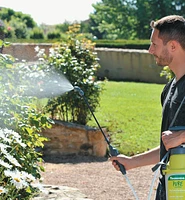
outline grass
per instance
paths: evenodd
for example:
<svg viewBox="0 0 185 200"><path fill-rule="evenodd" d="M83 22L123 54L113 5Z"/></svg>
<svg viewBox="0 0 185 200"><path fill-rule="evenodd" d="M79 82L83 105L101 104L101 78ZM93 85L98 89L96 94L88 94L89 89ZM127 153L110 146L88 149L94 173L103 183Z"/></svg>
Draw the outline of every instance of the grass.
<svg viewBox="0 0 185 200"><path fill-rule="evenodd" d="M101 95L100 104L95 113L94 113L101 127L106 127L107 132L110 136L110 140L113 145L118 149L120 153L123 153L127 155L131 155L143 152L159 145L160 133L161 115L162 111L160 101L160 95L164 85L162 84L134 83L136 82L117 82L109 81L105 83L104 90ZM92 118L88 125L97 127L96 121Z"/></svg>

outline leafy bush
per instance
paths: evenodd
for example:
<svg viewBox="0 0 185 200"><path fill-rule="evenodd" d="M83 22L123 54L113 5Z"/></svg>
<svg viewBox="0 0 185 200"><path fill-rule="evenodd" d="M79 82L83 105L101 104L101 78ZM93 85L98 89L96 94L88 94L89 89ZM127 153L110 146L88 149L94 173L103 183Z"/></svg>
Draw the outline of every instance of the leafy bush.
<svg viewBox="0 0 185 200"><path fill-rule="evenodd" d="M56 32L51 32L47 34L47 38L49 39L53 39L58 38L56 39L60 38L60 33L55 31Z"/></svg>
<svg viewBox="0 0 185 200"><path fill-rule="evenodd" d="M38 57L42 58L43 64L50 66L50 70L55 69L60 73L64 74L73 86L79 86L84 92L86 97L88 97L90 101L90 105L93 111L99 104L99 96L101 91L101 87L98 83L96 75L97 69L100 67L96 53L94 50L94 45L91 41L84 38L82 34L77 34L79 30L79 26L70 26L69 29L69 37L68 41L58 44L50 49L50 53L48 56L42 51L38 50ZM50 98L46 106L46 112L50 114L53 119L58 119L69 122L75 122L84 125L90 120L91 114L87 106L77 93L76 95L73 91L60 96L54 98Z"/></svg>
<svg viewBox="0 0 185 200"><path fill-rule="evenodd" d="M7 26L7 28L5 32L5 38L10 38L15 39L16 37L14 28L13 28L9 26Z"/></svg>
<svg viewBox="0 0 185 200"><path fill-rule="evenodd" d="M174 73L172 72L168 66L167 66L163 67L163 68L160 74L161 78L162 76L166 76L165 77L168 81L172 79L174 77Z"/></svg>
<svg viewBox="0 0 185 200"><path fill-rule="evenodd" d="M33 39L44 39L44 34L42 30L38 28L34 28L31 32L30 34L30 38Z"/></svg>
<svg viewBox="0 0 185 200"><path fill-rule="evenodd" d="M28 36L28 30L26 25L22 20L18 18L12 17L11 22L10 20L9 25L10 27L14 27L15 35L17 38L27 38Z"/></svg>
<svg viewBox="0 0 185 200"><path fill-rule="evenodd" d="M125 40L122 39L118 40L95 40L96 43L96 47L101 47L112 48L116 48L133 49L144 49L148 50L150 45L150 41L148 40Z"/></svg>
<svg viewBox="0 0 185 200"><path fill-rule="evenodd" d="M30 73L29 67L24 64L26 63L16 64L14 63L15 59L11 55L0 54L0 119L0 141L1 157L0 162L1 168L0 177L0 183L1 199L29 199L40 190L32 184L33 182L41 180L40 171L43 169L39 162L41 162L40 153L36 152L36 148L43 147L43 141L48 140L40 135L42 129L51 127L48 120L42 113L37 111L34 103L35 97L24 96L24 86Z"/></svg>

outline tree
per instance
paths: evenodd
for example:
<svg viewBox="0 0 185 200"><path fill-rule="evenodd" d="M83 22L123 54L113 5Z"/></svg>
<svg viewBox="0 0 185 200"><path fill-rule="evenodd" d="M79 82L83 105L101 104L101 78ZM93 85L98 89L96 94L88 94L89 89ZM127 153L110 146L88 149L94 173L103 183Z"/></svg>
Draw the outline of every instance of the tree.
<svg viewBox="0 0 185 200"><path fill-rule="evenodd" d="M137 24L136 29L137 35L139 39L144 39L149 38L150 32L150 24L151 20L156 20L168 15L175 14L184 15L185 7L185 3L181 3L181 1L163 0L137 0L136 3L136 8Z"/></svg>
<svg viewBox="0 0 185 200"><path fill-rule="evenodd" d="M133 14L135 9L132 0L117 0L113 1L109 0L101 0L103 1L96 4L97 5L93 4L94 10L95 8L95 13L90 15L91 22L92 28L92 32L98 39L101 38L112 39L123 38L127 39L132 37L134 38L135 37L134 32L134 27L136 22L135 17ZM99 33L99 36L94 34Z"/></svg>
<svg viewBox="0 0 185 200"><path fill-rule="evenodd" d="M136 33L137 37L137 38L142 39L148 39L150 35L150 21L152 20L151 15L152 17L150 6L150 2L149 4L148 0L137 0L136 3L136 8L135 15L137 19L137 22L135 28Z"/></svg>
<svg viewBox="0 0 185 200"><path fill-rule="evenodd" d="M26 25L20 18L12 17L11 21L9 23L10 27L13 27L14 28L15 36L18 38L28 38L28 35L29 33Z"/></svg>
<svg viewBox="0 0 185 200"><path fill-rule="evenodd" d="M72 24L71 23L66 21L62 24L55 25L57 26L55 28L61 32L66 33L68 31L68 27Z"/></svg>
<svg viewBox="0 0 185 200"><path fill-rule="evenodd" d="M29 30L35 28L33 27L37 27L37 25L36 23L31 16L27 14L23 14L22 12L16 12L11 9L7 8L1 8L0 11L1 9L0 15L0 19L4 22L5 26L5 29L7 30L8 29L12 31L6 31L7 32L6 35L7 37L11 37L15 36L18 38L28 38L29 34Z"/></svg>
<svg viewBox="0 0 185 200"><path fill-rule="evenodd" d="M90 15L91 32L99 39L105 38L108 39L132 39L136 38L141 39L148 39L150 35L151 30L150 29L150 24L151 20L156 20L167 15L174 14L178 14L184 16L185 10L185 4L180 0L120 0L114 0L116 1L108 0L102 0L102 1L92 5L95 9L94 13Z"/></svg>
<svg viewBox="0 0 185 200"><path fill-rule="evenodd" d="M167 15L176 14L174 13L175 11L175 6L172 5L173 0L150 0L148 1L150 5L151 15L152 20L156 20Z"/></svg>
<svg viewBox="0 0 185 200"><path fill-rule="evenodd" d="M26 14L22 14L21 18L25 23L28 28L32 28L36 27L36 23L31 16Z"/></svg>
<svg viewBox="0 0 185 200"><path fill-rule="evenodd" d="M11 18L15 13L15 11L11 9L7 8L0 8L0 12L1 10L0 14L0 18L1 20L9 22L11 19Z"/></svg>

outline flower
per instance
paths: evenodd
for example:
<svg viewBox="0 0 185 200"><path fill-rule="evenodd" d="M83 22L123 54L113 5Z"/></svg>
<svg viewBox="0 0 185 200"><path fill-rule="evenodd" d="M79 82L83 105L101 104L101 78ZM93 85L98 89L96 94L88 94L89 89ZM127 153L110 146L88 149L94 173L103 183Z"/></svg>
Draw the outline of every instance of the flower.
<svg viewBox="0 0 185 200"><path fill-rule="evenodd" d="M2 160L0 160L0 165L5 167L6 168L11 169L12 167L12 166Z"/></svg>
<svg viewBox="0 0 185 200"><path fill-rule="evenodd" d="M28 184L25 179L25 178L22 173L21 171L20 173L20 171L16 169L17 170L12 171L8 170L5 170L4 172L7 177L11 177L11 181L10 182L18 189L26 188L28 185Z"/></svg>
<svg viewBox="0 0 185 200"><path fill-rule="evenodd" d="M8 190L1 186L0 187L0 195L4 193L7 193Z"/></svg>
<svg viewBox="0 0 185 200"><path fill-rule="evenodd" d="M4 156L9 160L9 162L18 167L22 167L21 166L18 162L12 155L8 154Z"/></svg>
<svg viewBox="0 0 185 200"><path fill-rule="evenodd" d="M8 28L7 26L7 30L10 31L13 29L9 26Z"/></svg>

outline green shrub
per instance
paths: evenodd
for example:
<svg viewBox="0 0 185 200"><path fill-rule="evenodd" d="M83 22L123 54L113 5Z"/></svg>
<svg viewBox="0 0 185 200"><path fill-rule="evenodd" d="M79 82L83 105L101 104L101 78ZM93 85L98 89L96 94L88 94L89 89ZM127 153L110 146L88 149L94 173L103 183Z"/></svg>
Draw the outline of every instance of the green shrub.
<svg viewBox="0 0 185 200"><path fill-rule="evenodd" d="M93 50L95 45L91 41L84 38L83 35L76 34L79 30L79 26L72 26L69 30L69 38L66 42L60 43L50 49L50 53L49 56L38 50L39 52L39 57L43 59L43 64L50 66L50 70L56 69L60 73L64 74L73 86L78 86L84 91L85 95L90 101L90 105L93 111L99 104L99 96L101 91L101 87L98 83L96 75L97 70L100 66L98 62L98 58L96 54ZM46 106L46 112L50 114L53 119L58 119L69 122L74 122L85 125L91 118L91 114L87 106L84 102L79 95L72 91L63 95L54 98L50 98Z"/></svg>
<svg viewBox="0 0 185 200"><path fill-rule="evenodd" d="M30 39L44 39L44 34L42 30L38 28L34 28L31 32L30 35Z"/></svg>
<svg viewBox="0 0 185 200"><path fill-rule="evenodd" d="M133 49L144 49L148 50L150 45L150 41L148 40L123 40L119 39L121 40L95 40L96 46L97 47L116 48Z"/></svg>
<svg viewBox="0 0 185 200"><path fill-rule="evenodd" d="M11 22L10 20L9 25L10 27L14 27L15 35L17 38L28 38L28 30L26 24L18 18L12 17Z"/></svg>
<svg viewBox="0 0 185 200"><path fill-rule="evenodd" d="M162 76L166 76L165 77L168 81L172 79L174 77L174 73L172 72L168 66L167 66L163 67L163 68L160 74L161 78Z"/></svg>
<svg viewBox="0 0 185 200"><path fill-rule="evenodd" d="M47 38L50 39L56 39L60 38L60 33L58 32L51 32L47 34Z"/></svg>
<svg viewBox="0 0 185 200"><path fill-rule="evenodd" d="M1 199L29 199L39 192L39 189L32 184L36 181L40 181L41 176L39 171L43 169L39 162L41 162L41 153L36 152L36 148L43 147L43 141L48 140L39 134L45 128L51 127L45 115L40 112L38 112L34 104L35 98L24 95L24 86L30 73L30 68L24 64L26 63L15 64L15 60L11 55L0 54L0 125L0 139L1 157L0 162L1 168L0 177Z"/></svg>
<svg viewBox="0 0 185 200"><path fill-rule="evenodd" d="M5 32L5 38L14 38L15 40L16 37L14 28L8 26L6 31Z"/></svg>

